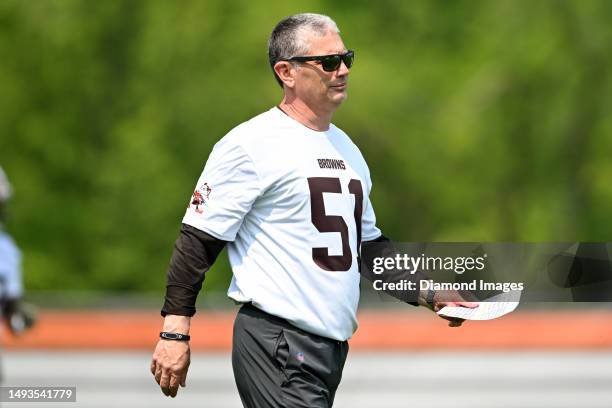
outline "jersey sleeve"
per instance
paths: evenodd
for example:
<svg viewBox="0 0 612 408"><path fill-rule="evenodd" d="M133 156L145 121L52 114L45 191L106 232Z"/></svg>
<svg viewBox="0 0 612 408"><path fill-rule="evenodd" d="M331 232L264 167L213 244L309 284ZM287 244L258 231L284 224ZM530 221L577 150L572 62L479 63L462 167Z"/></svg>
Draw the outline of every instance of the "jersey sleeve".
<svg viewBox="0 0 612 408"><path fill-rule="evenodd" d="M381 236L381 231L376 225L376 219L374 211L370 200L368 195L364 200L365 207L363 212L362 223L362 241L370 241L375 239Z"/></svg>
<svg viewBox="0 0 612 408"><path fill-rule="evenodd" d="M370 241L380 237L382 234L380 229L376 225L376 218L374 210L372 204L370 200L370 193L372 186L372 184L368 170L366 176L366 181L367 185L366 194L364 198L364 206L362 220L362 241Z"/></svg>
<svg viewBox="0 0 612 408"><path fill-rule="evenodd" d="M242 146L231 140L226 140L227 136L214 146L214 148L199 179L191 198L185 215L182 222L207 233L216 238L226 241L234 241L244 218L261 192L261 183L254 164Z"/></svg>

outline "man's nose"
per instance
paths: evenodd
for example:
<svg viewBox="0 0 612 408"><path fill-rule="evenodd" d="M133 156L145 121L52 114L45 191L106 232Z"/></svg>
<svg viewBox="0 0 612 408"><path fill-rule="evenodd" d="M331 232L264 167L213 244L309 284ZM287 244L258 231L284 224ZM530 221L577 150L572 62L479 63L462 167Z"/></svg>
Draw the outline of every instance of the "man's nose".
<svg viewBox="0 0 612 408"><path fill-rule="evenodd" d="M348 76L348 75L350 71L349 69L344 62L345 61L341 61L341 63L338 69L337 74L339 76Z"/></svg>

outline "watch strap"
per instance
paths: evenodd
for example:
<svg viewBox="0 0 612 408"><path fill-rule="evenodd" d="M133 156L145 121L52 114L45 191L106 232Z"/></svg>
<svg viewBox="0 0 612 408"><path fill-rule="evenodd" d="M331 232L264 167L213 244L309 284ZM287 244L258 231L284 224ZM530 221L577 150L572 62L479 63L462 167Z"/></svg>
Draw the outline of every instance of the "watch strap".
<svg viewBox="0 0 612 408"><path fill-rule="evenodd" d="M433 307L435 293L437 293L434 290L430 289L428 289L426 297L426 302L428 305Z"/></svg>
<svg viewBox="0 0 612 408"><path fill-rule="evenodd" d="M190 336L186 334L177 333L165 332L161 331L163 332L160 332L160 338L168 340L184 341L188 341L190 340Z"/></svg>

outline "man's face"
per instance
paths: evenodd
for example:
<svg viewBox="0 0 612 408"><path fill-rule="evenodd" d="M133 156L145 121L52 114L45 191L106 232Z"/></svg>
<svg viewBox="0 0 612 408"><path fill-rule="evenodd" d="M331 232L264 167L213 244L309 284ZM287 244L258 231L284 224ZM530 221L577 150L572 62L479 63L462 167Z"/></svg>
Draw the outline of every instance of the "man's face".
<svg viewBox="0 0 612 408"><path fill-rule="evenodd" d="M336 71L328 72L324 71L320 63L313 61L298 63L295 72L295 90L296 96L304 101L310 106L327 110L333 110L339 106L347 97L348 78L349 70L343 62ZM324 36L319 36L313 33L308 34L308 42L310 46L307 56L316 56L345 53L347 51L338 33L329 30Z"/></svg>

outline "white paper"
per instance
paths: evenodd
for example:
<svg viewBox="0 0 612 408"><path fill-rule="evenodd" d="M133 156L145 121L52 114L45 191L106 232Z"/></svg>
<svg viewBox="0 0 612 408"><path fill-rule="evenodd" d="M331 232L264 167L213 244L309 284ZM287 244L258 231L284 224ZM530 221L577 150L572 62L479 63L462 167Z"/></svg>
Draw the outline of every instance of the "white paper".
<svg viewBox="0 0 612 408"><path fill-rule="evenodd" d="M436 313L440 315L459 318L469 320L489 320L494 319L509 313L516 309L519 303L521 291L510 291L512 292L502 293L487 299L484 301L478 302L479 306L477 308L455 307L446 306Z"/></svg>

